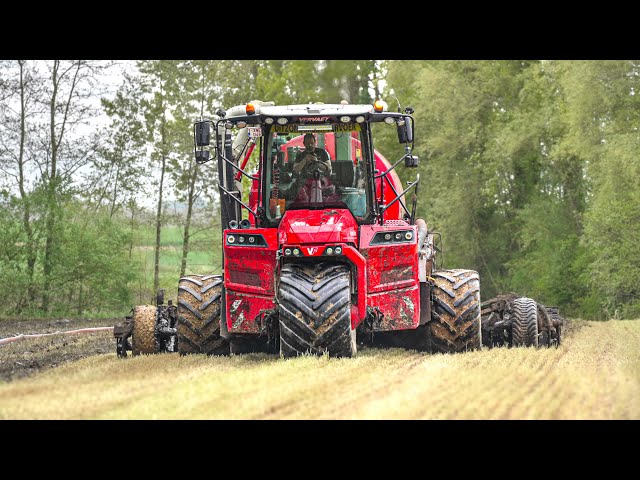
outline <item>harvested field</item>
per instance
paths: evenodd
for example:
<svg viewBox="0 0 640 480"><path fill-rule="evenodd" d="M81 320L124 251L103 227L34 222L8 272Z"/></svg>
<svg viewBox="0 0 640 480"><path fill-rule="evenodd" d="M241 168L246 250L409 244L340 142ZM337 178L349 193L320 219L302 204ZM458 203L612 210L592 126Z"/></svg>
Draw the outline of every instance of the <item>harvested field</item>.
<svg viewBox="0 0 640 480"><path fill-rule="evenodd" d="M260 354L227 357L185 356L166 354L117 359L114 343L107 332L84 335L87 339L65 340L49 337L0 346L0 361L15 360L21 355L34 361L38 353L65 352L56 355L55 360L37 361L38 365L50 362L50 366L25 377L19 374L4 375L0 387L0 419L640 419L640 321L587 322L570 320L564 343L558 349L500 348L450 355L432 355L397 349L362 349L356 358L303 357L286 360ZM87 358L76 360L71 350L87 347Z"/></svg>

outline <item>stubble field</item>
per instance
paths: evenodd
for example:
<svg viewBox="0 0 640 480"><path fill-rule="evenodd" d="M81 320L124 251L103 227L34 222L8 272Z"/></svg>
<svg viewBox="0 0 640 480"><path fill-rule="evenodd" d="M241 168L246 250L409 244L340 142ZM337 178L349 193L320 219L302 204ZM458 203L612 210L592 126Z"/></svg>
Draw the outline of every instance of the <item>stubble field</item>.
<svg viewBox="0 0 640 480"><path fill-rule="evenodd" d="M433 355L398 349L361 349L356 358L301 357L287 360L261 354L226 357L184 356L173 354L117 358L111 332L41 337L0 346L0 419L523 419L640 419L640 320L597 322L570 320L565 342L558 348L497 348L452 355ZM12 333L34 333L35 323L18 325L0 322L0 339L16 328L31 330ZM45 330L69 330L72 326L50 323Z"/></svg>

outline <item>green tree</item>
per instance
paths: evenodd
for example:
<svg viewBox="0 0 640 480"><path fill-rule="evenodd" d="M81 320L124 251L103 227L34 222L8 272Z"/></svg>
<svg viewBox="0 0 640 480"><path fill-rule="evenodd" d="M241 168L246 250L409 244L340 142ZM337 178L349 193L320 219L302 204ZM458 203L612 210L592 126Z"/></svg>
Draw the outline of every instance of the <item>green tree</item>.
<svg viewBox="0 0 640 480"><path fill-rule="evenodd" d="M145 96L141 103L144 116L146 133L152 147L151 160L159 164L159 178L157 184L157 205L155 222L156 230L153 292L157 291L159 287L160 254L161 232L163 220L163 200L165 192L165 176L169 167L169 158L172 154L173 121L172 112L175 108L175 98L177 93L176 84L178 73L175 62L166 60L159 61L146 61L138 62L138 68L142 74L141 90Z"/></svg>

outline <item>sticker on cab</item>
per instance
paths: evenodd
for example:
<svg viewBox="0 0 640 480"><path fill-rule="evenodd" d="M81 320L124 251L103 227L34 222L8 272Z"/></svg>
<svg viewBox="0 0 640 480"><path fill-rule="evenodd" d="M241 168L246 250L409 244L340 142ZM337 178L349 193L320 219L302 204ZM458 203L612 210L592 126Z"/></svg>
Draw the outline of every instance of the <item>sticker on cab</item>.
<svg viewBox="0 0 640 480"><path fill-rule="evenodd" d="M331 129L335 132L352 132L361 131L360 125L358 124L351 124L348 123L344 124L334 124Z"/></svg>
<svg viewBox="0 0 640 480"><path fill-rule="evenodd" d="M272 131L278 133L294 133L298 131L298 126L294 124L290 124L282 125L277 124L272 126Z"/></svg>
<svg viewBox="0 0 640 480"><path fill-rule="evenodd" d="M256 127L247 127L248 129L248 134L249 138L253 138L262 137L262 128L258 126Z"/></svg>

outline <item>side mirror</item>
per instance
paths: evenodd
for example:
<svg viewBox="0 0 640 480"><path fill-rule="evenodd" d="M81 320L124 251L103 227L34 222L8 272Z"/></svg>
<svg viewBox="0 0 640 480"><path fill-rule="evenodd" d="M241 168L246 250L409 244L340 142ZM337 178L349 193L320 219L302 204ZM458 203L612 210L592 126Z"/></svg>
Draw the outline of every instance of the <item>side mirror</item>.
<svg viewBox="0 0 640 480"><path fill-rule="evenodd" d="M196 154L195 159L198 164L202 164L207 162L210 158L210 152L206 150L199 150L201 151L196 151Z"/></svg>
<svg viewBox="0 0 640 480"><path fill-rule="evenodd" d="M405 167L414 168L418 167L419 163L419 157L414 155L407 155L405 158Z"/></svg>
<svg viewBox="0 0 640 480"><path fill-rule="evenodd" d="M413 142L413 134L410 117L404 117L398 121L397 130L399 143L409 143Z"/></svg>
<svg viewBox="0 0 640 480"><path fill-rule="evenodd" d="M194 139L196 146L201 147L210 145L210 124L207 120L202 122L197 122L195 125Z"/></svg>

